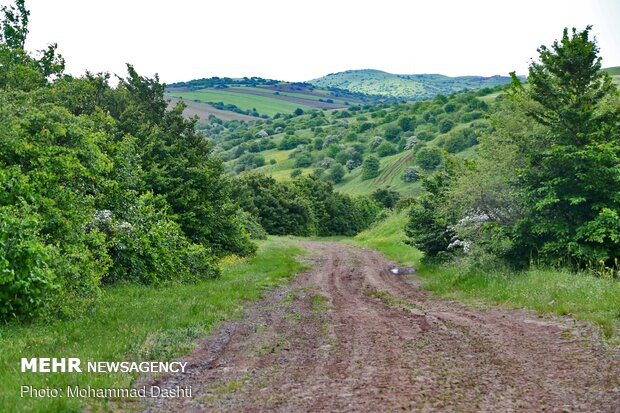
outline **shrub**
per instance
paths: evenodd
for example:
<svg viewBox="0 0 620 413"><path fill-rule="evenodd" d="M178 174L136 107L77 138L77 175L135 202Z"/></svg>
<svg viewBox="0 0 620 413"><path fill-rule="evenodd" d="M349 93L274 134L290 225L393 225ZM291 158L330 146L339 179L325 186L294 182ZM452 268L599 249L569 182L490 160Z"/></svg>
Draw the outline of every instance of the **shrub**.
<svg viewBox="0 0 620 413"><path fill-rule="evenodd" d="M397 148L392 144L388 141L384 142L376 148L376 151L379 156L382 157L388 156L396 153L397 152Z"/></svg>
<svg viewBox="0 0 620 413"><path fill-rule="evenodd" d="M335 184L340 183L344 177L346 172L344 167L340 164L338 163L334 163L329 169L327 175L327 179L331 182Z"/></svg>
<svg viewBox="0 0 620 413"><path fill-rule="evenodd" d="M384 129L384 134L385 138L389 141L395 141L399 137L402 130L401 128L395 125L387 125Z"/></svg>
<svg viewBox="0 0 620 413"><path fill-rule="evenodd" d="M364 160L362 166L362 180L366 180L375 178L379 175L380 163L379 159L375 156L371 155Z"/></svg>
<svg viewBox="0 0 620 413"><path fill-rule="evenodd" d="M267 233L265 230L256 219L256 218L247 212L239 208L237 215L239 221L245 230L250 236L251 239L262 240L267 238Z"/></svg>
<svg viewBox="0 0 620 413"><path fill-rule="evenodd" d="M408 167L405 171L402 178L404 182L411 183L415 182L419 179L421 175L421 171L420 167L416 166L411 166L413 167Z"/></svg>
<svg viewBox="0 0 620 413"><path fill-rule="evenodd" d="M40 226L40 218L29 209L21 210L15 207L7 206L0 208L0 320L4 321L31 318L42 313L59 287L53 271L50 267L50 258L55 252L53 248L45 245L39 234Z"/></svg>
<svg viewBox="0 0 620 413"><path fill-rule="evenodd" d="M435 136L432 132L425 130L421 130L416 133L416 137L421 141L429 141L434 139L436 137Z"/></svg>
<svg viewBox="0 0 620 413"><path fill-rule="evenodd" d="M464 150L476 144L477 142L477 135L476 130L470 127L468 128L462 129L450 132L446 137L444 141L443 146L447 152L452 153L456 153Z"/></svg>
<svg viewBox="0 0 620 413"><path fill-rule="evenodd" d="M371 196L377 204L386 208L393 208L400 198L400 194L392 189L378 189L373 192Z"/></svg>
<svg viewBox="0 0 620 413"><path fill-rule="evenodd" d="M454 126L454 122L448 119L443 119L439 124L439 131L442 133L446 133L450 131Z"/></svg>
<svg viewBox="0 0 620 413"><path fill-rule="evenodd" d="M295 157L295 167L298 168L303 168L308 167L312 165L313 161L312 155L306 152L300 152L302 153L298 153Z"/></svg>
<svg viewBox="0 0 620 413"><path fill-rule="evenodd" d="M103 278L103 283L111 283L121 281L135 281L146 284L157 284L167 281L190 281L194 279L212 277L219 273L212 253L202 246L192 244L184 235L179 225L172 220L156 197L148 193L141 196L136 204L124 213L122 217L116 217L109 211L98 211L94 220L96 226L107 235L109 253L112 258L112 265L108 273Z"/></svg>
<svg viewBox="0 0 620 413"><path fill-rule="evenodd" d="M421 147L415 154L414 159L417 165L421 167L426 170L432 170L441 164L443 158L442 153L440 149L436 147Z"/></svg>
<svg viewBox="0 0 620 413"><path fill-rule="evenodd" d="M383 138L379 136L374 136L376 137L373 137L370 143L370 148L374 150L375 149L384 142L384 140Z"/></svg>

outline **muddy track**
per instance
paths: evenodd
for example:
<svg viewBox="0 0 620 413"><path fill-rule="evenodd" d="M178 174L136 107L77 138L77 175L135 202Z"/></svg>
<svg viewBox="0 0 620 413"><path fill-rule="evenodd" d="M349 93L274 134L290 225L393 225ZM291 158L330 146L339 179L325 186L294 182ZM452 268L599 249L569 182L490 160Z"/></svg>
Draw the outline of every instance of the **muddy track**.
<svg viewBox="0 0 620 413"><path fill-rule="evenodd" d="M389 263L377 252L334 243L308 242L303 245L314 254L314 269L297 277L290 285L271 292L260 302L250 308L243 321L224 324L218 332L208 337L186 359L189 363L189 374L162 376L151 383L161 386L193 386L192 399L154 399L142 410L149 412L385 412L395 411L522 412L539 411L562 412L620 412L620 360L618 349L603 346L591 329L567 319L543 319L524 311L478 310L453 302L435 298L420 289L417 279L393 275L388 271Z"/></svg>

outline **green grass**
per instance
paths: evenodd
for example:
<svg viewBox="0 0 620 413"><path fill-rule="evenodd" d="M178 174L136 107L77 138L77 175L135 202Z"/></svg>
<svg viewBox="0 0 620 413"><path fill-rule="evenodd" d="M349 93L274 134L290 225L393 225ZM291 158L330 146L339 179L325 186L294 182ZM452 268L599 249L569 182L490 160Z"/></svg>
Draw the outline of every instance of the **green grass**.
<svg viewBox="0 0 620 413"><path fill-rule="evenodd" d="M225 104L233 104L244 110L251 110L255 108L260 114L272 116L278 113L292 113L295 109L300 108L306 110L312 109L311 106L286 101L280 99L257 95L239 93L223 90L205 89L189 92L171 92L166 94L175 97L180 97L190 100L196 100L207 103L210 102L222 102Z"/></svg>
<svg viewBox="0 0 620 413"><path fill-rule="evenodd" d="M452 266L450 267L430 267L422 270L421 274L427 279L426 288L442 296L468 302L480 301L510 308L529 308L543 314L568 315L576 319L589 321L598 325L603 333L608 338L618 334L620 326L620 282L585 274L553 269L534 269L518 273L512 272L474 272L470 271L465 274L462 268Z"/></svg>
<svg viewBox="0 0 620 413"><path fill-rule="evenodd" d="M568 315L576 319L592 322L599 326L606 337L618 337L620 330L620 282L585 274L553 269L536 269L520 272L498 271L493 272L473 271L466 271L463 267L455 265L441 266L428 266L420 265L421 252L403 243L405 237L403 228L407 222L407 211L401 211L392 215L348 241L354 244L379 250L392 260L418 268L418 273L426 279L425 288L432 291L440 296L465 302L498 305L509 308L528 308L543 314Z"/></svg>
<svg viewBox="0 0 620 413"><path fill-rule="evenodd" d="M339 191L352 194L371 194L375 189L389 187L405 196L418 195L421 190L420 182L412 183L407 183L402 180L402 175L407 167L414 165L411 153L411 151L406 151L397 154L380 158L381 163L379 176L373 179L365 180L361 180L362 171L361 167L355 169L346 175L342 182L334 186Z"/></svg>
<svg viewBox="0 0 620 413"><path fill-rule="evenodd" d="M233 89L242 90L247 90L266 93L273 94L275 97L280 96L284 96L291 97L313 101L319 102L322 98L323 101L330 99L336 104L340 104L344 105L345 101L341 99L334 97L321 97L302 93L294 92L289 92L277 91L263 88L255 87L238 87ZM329 96L329 91L325 93ZM321 93L320 91L316 93Z"/></svg>
<svg viewBox="0 0 620 413"><path fill-rule="evenodd" d="M20 357L80 357L83 365L88 361L117 361L170 360L191 350L196 340L212 330L220 321L241 316L243 300L257 300L266 288L281 284L303 267L293 257L302 252L285 238L271 238L261 242L257 257L246 260L225 260L222 276L218 279L208 280L192 285L173 285L157 289L138 285L122 285L105 289L101 299L91 312L80 319L28 325L10 325L0 327L0 412L63 412L82 411L83 405L90 405L90 411L106 411L111 407L104 401L61 398L55 399L20 399L20 385L65 388L70 385L101 387L130 387L136 378L134 374L58 373L20 373Z"/></svg>
<svg viewBox="0 0 620 413"><path fill-rule="evenodd" d="M408 220L408 215L406 210L394 213L353 238L345 241L357 245L378 250L391 259L402 264L410 266L417 266L422 256L421 252L403 242L406 238L403 229Z"/></svg>
<svg viewBox="0 0 620 413"><path fill-rule="evenodd" d="M612 67L603 69L603 71L607 72L610 76L620 76L620 66L615 66L617 67Z"/></svg>

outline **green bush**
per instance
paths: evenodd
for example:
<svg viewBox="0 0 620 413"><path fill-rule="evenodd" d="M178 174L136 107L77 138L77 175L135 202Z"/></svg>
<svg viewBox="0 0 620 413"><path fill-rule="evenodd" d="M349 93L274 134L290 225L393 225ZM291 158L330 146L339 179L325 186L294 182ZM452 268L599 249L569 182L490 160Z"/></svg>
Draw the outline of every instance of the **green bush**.
<svg viewBox="0 0 620 413"><path fill-rule="evenodd" d="M395 154L397 150L396 146L389 142L385 141L379 145L376 149L376 153L381 157L383 157Z"/></svg>
<svg viewBox="0 0 620 413"><path fill-rule="evenodd" d="M437 168L441 163L443 159L442 153L440 149L436 147L420 147L415 154L414 159L417 165L428 171Z"/></svg>
<svg viewBox="0 0 620 413"><path fill-rule="evenodd" d="M53 298L58 287L56 277L50 265L51 256L56 253L54 249L44 243L39 234L41 226L39 217L27 208L21 210L11 206L0 207L0 321L6 321L20 319L32 318L42 313L45 307Z"/></svg>
<svg viewBox="0 0 620 413"><path fill-rule="evenodd" d="M108 249L113 263L109 271L103 279L103 283L112 283L120 281L134 281L146 284L158 284L165 281L189 281L199 278L207 278L219 274L213 257L203 246L193 245L184 235L179 225L172 220L153 195L147 193L139 198L136 204L118 218L109 211L98 211L95 215L95 224L108 238ZM196 269L201 269L202 273L195 273Z"/></svg>
<svg viewBox="0 0 620 413"><path fill-rule="evenodd" d="M362 167L362 179L364 180L373 179L379 175L380 163L379 159L375 156L372 155L363 160Z"/></svg>
<svg viewBox="0 0 620 413"><path fill-rule="evenodd" d="M239 209L237 214L239 221L249 235L251 239L259 240L263 240L267 238L267 233L257 220L252 215L245 211Z"/></svg>

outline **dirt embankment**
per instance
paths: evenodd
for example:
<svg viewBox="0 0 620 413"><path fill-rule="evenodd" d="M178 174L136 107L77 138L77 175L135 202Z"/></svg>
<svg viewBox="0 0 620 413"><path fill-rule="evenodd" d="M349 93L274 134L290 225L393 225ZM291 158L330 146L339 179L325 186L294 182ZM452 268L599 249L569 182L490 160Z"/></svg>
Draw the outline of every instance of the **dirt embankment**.
<svg viewBox="0 0 620 413"><path fill-rule="evenodd" d="M438 299L421 290L416 279L393 275L388 270L389 264L378 252L332 243L309 242L304 245L315 254L315 269L299 276L292 284L269 293L264 300L251 307L242 321L224 324L218 332L206 338L187 359L189 374L164 376L154 382L161 386L192 386L194 396L190 399L156 399L144 408L148 412L380 412L396 411L523 412L620 412L620 361L617 349L603 346L590 329L566 319L545 320L524 311L476 310L454 302Z"/></svg>

